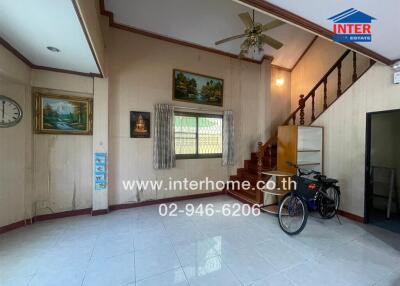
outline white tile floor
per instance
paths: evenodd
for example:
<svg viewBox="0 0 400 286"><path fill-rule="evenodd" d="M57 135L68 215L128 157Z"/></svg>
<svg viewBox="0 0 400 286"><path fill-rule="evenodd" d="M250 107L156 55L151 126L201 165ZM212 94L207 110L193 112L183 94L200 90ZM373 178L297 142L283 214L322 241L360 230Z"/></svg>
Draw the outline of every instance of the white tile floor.
<svg viewBox="0 0 400 286"><path fill-rule="evenodd" d="M39 286L82 285L108 286L191 285L252 285L256 286L277 285L285 286L308 285L344 285L359 286L378 285L400 286L400 251L400 236L351 222L343 218L340 226L336 220L322 220L310 217L305 230L298 236L289 237L280 230L275 217L263 213L258 217L227 217L216 215L212 217L197 216L159 217L158 205L112 212L107 215L98 217L82 216L38 223L0 236L0 285L5 286L35 285ZM217 209L226 203L237 203L237 201L224 196L177 203L182 208L186 203L201 204L214 203Z"/></svg>

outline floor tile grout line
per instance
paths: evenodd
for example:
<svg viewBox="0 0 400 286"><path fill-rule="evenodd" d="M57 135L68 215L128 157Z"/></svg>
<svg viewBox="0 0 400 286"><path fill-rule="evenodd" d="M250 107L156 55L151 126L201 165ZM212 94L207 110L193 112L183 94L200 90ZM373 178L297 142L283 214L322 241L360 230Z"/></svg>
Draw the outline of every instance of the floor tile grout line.
<svg viewBox="0 0 400 286"><path fill-rule="evenodd" d="M190 284L189 280L183 268L182 263L178 255L176 248L174 244L172 244L172 247L177 258L179 262L180 266L181 269L184 275L187 285L191 285ZM164 222L162 222L163 224L164 229L166 232L166 228Z"/></svg>
<svg viewBox="0 0 400 286"><path fill-rule="evenodd" d="M222 264L224 264L232 274L239 283L243 286L246 286L243 284L245 283L240 280L242 279L239 279L235 273L229 266L228 264L224 262L222 256L219 256Z"/></svg>
<svg viewBox="0 0 400 286"><path fill-rule="evenodd" d="M93 248L92 248L90 257L88 262L87 263L83 279L82 280L81 286L83 286L86 278L87 273L89 266L92 261L92 259L94 251L94 246L93 244ZM97 241L97 237L96 240L94 241Z"/></svg>

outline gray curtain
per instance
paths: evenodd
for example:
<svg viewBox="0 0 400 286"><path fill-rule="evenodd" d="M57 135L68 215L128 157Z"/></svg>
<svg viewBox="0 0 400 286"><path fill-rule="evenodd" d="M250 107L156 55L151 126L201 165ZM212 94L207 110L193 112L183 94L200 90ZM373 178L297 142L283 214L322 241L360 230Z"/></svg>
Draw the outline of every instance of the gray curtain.
<svg viewBox="0 0 400 286"><path fill-rule="evenodd" d="M233 112L231 111L225 111L223 117L223 146L222 163L224 166L229 165L234 165L234 125Z"/></svg>
<svg viewBox="0 0 400 286"><path fill-rule="evenodd" d="M156 104L155 107L154 132L153 160L153 165L155 169L169 169L175 167L174 128L174 107L170 105L164 104Z"/></svg>

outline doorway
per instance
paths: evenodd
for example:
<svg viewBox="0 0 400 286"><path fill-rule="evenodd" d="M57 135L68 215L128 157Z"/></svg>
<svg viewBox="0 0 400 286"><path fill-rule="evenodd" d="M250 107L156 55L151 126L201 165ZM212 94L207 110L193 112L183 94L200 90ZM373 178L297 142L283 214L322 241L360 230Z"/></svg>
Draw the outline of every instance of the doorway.
<svg viewBox="0 0 400 286"><path fill-rule="evenodd" d="M365 186L365 219L367 223L395 232L400 233L400 195L398 182L400 182L400 110L391 110L389 111L367 113L366 144L366 163Z"/></svg>

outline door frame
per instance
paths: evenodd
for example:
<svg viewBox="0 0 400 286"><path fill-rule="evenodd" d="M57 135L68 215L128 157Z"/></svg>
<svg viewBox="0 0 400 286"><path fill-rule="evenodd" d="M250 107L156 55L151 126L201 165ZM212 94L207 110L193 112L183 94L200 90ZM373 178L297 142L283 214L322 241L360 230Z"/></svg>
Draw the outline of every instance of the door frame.
<svg viewBox="0 0 400 286"><path fill-rule="evenodd" d="M400 112L400 109L391 109L393 110L388 110L372 112L366 112L366 134L365 141L366 139L365 148L365 175L364 188L365 186L364 195L364 223L368 224L370 220L369 213L369 207L370 197L371 191L369 182L370 180L370 175L371 153L371 128L372 116L378 114L397 112Z"/></svg>

